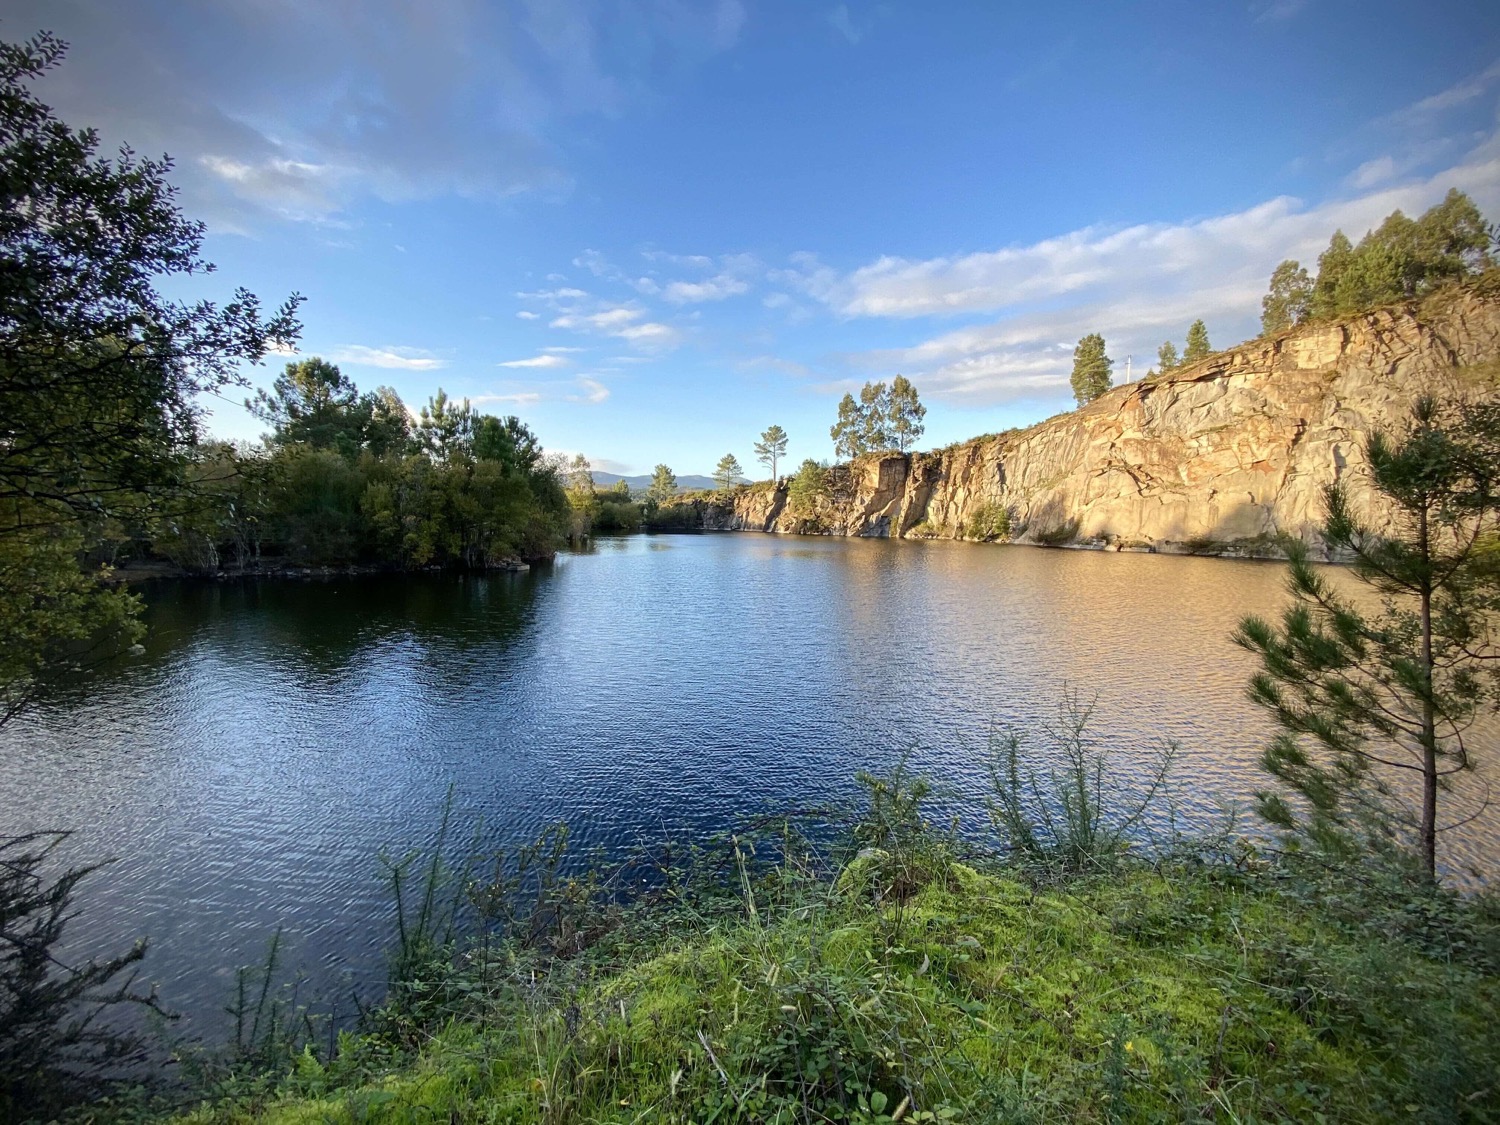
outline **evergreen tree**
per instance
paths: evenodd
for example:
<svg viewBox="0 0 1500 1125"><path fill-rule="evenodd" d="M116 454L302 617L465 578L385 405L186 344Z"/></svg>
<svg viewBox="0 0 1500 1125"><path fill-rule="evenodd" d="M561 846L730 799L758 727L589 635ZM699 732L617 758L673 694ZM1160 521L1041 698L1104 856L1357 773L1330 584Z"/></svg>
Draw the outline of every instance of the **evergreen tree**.
<svg viewBox="0 0 1500 1125"><path fill-rule="evenodd" d="M1195 362L1211 354L1212 350L1205 325L1203 319L1197 319L1188 329L1185 349L1183 355L1183 363L1187 364Z"/></svg>
<svg viewBox="0 0 1500 1125"><path fill-rule="evenodd" d="M1450 189L1443 202L1429 209L1417 221L1413 239L1415 250L1422 264L1422 281L1429 287L1462 278L1493 266L1493 249L1496 239L1495 229L1487 223L1470 197L1456 189Z"/></svg>
<svg viewBox="0 0 1500 1125"><path fill-rule="evenodd" d="M1308 273L1297 261L1288 259L1280 263L1271 276L1268 292L1262 302L1262 329L1264 334L1273 334L1305 322L1309 314L1313 287Z"/></svg>
<svg viewBox="0 0 1500 1125"><path fill-rule="evenodd" d="M1368 439L1365 452L1372 484L1399 515L1395 532L1383 536L1360 524L1353 515L1342 483L1327 488L1324 538L1333 552L1351 559L1355 575L1382 598L1385 609L1374 618L1354 606L1312 565L1302 544L1292 548L1289 588L1293 600L1278 627L1255 617L1244 619L1234 639L1262 661L1250 694L1284 729L1264 753L1263 766L1297 801L1271 791L1259 795L1260 812L1274 825L1305 836L1327 851L1353 856L1361 843L1415 836L1416 854L1429 880L1435 877L1439 798L1454 775L1473 768L1463 734L1496 685L1482 674L1500 659L1494 628L1500 604L1500 572L1494 560L1500 513L1500 404L1442 410L1426 398L1417 403L1411 424L1394 440L1378 433ZM1416 779L1421 807L1410 811L1391 783L1403 774Z"/></svg>
<svg viewBox="0 0 1500 1125"><path fill-rule="evenodd" d="M1310 301L1310 316L1315 319L1328 319L1336 316L1338 311L1336 290L1353 257L1353 247L1346 235L1340 230L1332 236L1329 246L1320 256L1318 262L1318 272Z"/></svg>
<svg viewBox="0 0 1500 1125"><path fill-rule="evenodd" d="M470 452L477 415L466 398L460 403L450 399L440 387L437 392L422 409L418 420L417 435L421 448L437 462L444 463L467 456Z"/></svg>
<svg viewBox="0 0 1500 1125"><path fill-rule="evenodd" d="M761 434L761 440L754 445L754 450L759 461L769 467L772 481L777 480L777 466L780 458L785 454L788 442L788 434L778 425L773 425Z"/></svg>
<svg viewBox="0 0 1500 1125"><path fill-rule="evenodd" d="M658 504L663 504L668 502L676 496L678 488L678 482L672 470L666 464L658 464L654 470L651 482L648 488L648 498Z"/></svg>
<svg viewBox="0 0 1500 1125"><path fill-rule="evenodd" d="M890 437L901 452L906 452L925 432L924 420L927 409L920 403L918 393L913 384L902 375L897 375L892 382L888 399L888 422Z"/></svg>
<svg viewBox="0 0 1500 1125"><path fill-rule="evenodd" d="M1076 349L1071 384L1079 406L1083 406L1096 399L1110 388L1112 362L1106 354L1104 338L1098 332L1081 337Z"/></svg>
<svg viewBox="0 0 1500 1125"><path fill-rule="evenodd" d="M790 512L801 519L812 515L817 503L827 492L828 469L813 459L804 459L788 489L787 505Z"/></svg>
<svg viewBox="0 0 1500 1125"><path fill-rule="evenodd" d="M1165 373L1179 366L1180 360L1176 345L1171 341L1165 341L1158 350L1158 359L1161 372Z"/></svg>
<svg viewBox="0 0 1500 1125"><path fill-rule="evenodd" d="M720 491L728 491L738 484L743 476L743 470L736 457L732 453L724 455L715 467L713 474L713 480Z"/></svg>
<svg viewBox="0 0 1500 1125"><path fill-rule="evenodd" d="M255 399L245 401L247 409L274 428L266 439L269 444L302 445L314 449L329 449L352 457L364 443L372 404L361 400L357 387L337 366L319 357L287 363L284 370L274 381L272 392L259 391Z"/></svg>

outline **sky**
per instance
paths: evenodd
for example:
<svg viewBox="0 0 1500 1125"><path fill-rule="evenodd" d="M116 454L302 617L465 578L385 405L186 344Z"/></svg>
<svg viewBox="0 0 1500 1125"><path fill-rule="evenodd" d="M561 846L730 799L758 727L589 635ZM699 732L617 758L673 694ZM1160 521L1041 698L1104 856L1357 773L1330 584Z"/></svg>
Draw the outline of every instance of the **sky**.
<svg viewBox="0 0 1500 1125"><path fill-rule="evenodd" d="M1500 4L1361 0L1180 0L1123 4L785 0L6 0L0 35L15 41L45 27L70 42L68 59L35 88L69 125L97 127L105 144L172 156L183 212L206 223L205 254L219 269L166 291L221 299L243 284L271 305L295 291L306 297L300 353L333 359L364 390L388 384L416 407L440 387L488 412L521 416L549 450L587 455L598 470L706 473L727 452L754 470L753 441L773 422L790 433L789 459L830 458L837 399L866 382L906 374L929 407L924 448L1029 423L1069 408L1072 348L1088 332L1104 333L1118 382L1144 374L1159 345L1202 317L1217 348L1254 336L1269 273L1287 256L1311 266L1336 227L1357 238L1396 207L1417 214L1455 185L1500 221ZM230 394L205 401L215 436L250 441L263 431ZM265 387L287 357L273 356L245 375Z"/></svg>

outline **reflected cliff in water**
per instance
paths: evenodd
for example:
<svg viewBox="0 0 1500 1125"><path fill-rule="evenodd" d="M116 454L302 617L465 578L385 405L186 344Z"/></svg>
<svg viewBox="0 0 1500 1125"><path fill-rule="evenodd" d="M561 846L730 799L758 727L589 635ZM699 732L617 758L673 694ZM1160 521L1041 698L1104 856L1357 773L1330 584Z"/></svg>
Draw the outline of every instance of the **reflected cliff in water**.
<svg viewBox="0 0 1500 1125"><path fill-rule="evenodd" d="M76 857L119 856L120 864L84 890L84 947L149 934L155 947L146 964L170 1003L202 1018L221 1006L235 965L256 960L275 925L286 924L293 954L326 987L379 975L388 914L375 856L428 840L450 785L460 809L483 818L485 844L531 839L547 823L567 818L581 847L620 848L665 832L712 833L751 813L849 795L853 773L911 750L914 764L949 785L972 820L980 807L987 736L997 722L1030 727L1053 716L1064 685L1097 695L1095 730L1142 764L1164 738L1181 742L1183 815L1200 822L1262 783L1254 764L1269 728L1244 697L1252 660L1227 640L1242 613L1274 614L1282 604L1283 567L1271 564L934 543L709 535L609 539L533 574L468 577L441 575L213 584L167 583L147 587L148 650L59 695L0 733L0 830L73 826ZM1452 861L1474 862L1500 855L1493 816Z"/></svg>

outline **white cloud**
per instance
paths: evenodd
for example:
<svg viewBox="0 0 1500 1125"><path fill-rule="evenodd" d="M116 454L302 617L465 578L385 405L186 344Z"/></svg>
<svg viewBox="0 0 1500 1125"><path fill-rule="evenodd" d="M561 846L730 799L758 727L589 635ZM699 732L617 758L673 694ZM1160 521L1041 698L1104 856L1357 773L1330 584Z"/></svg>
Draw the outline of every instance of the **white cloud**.
<svg viewBox="0 0 1500 1125"><path fill-rule="evenodd" d="M208 217L216 230L247 230L266 218L323 221L367 197L390 202L447 196L495 200L523 192L563 195L573 186L555 140L580 119L621 116L736 43L746 16L740 0L623 0L604 6L588 0L530 0L509 4L467 0L415 6L407 0L364 0L360 3L122 4L86 0L13 0L5 6L7 27L52 29L71 45L64 78L48 81L46 99L66 119L100 126L106 149L127 140L140 152L172 152L187 212Z"/></svg>
<svg viewBox="0 0 1500 1125"><path fill-rule="evenodd" d="M565 366L571 361L560 355L552 354L543 354L531 358L499 362L497 366L508 368L555 368Z"/></svg>
<svg viewBox="0 0 1500 1125"><path fill-rule="evenodd" d="M529 310L519 310L515 314L517 318L525 320L536 320L540 318L540 314Z"/></svg>
<svg viewBox="0 0 1500 1125"><path fill-rule="evenodd" d="M544 353L555 354L577 353L589 350L583 347L569 346L549 346L542 349Z"/></svg>
<svg viewBox="0 0 1500 1125"><path fill-rule="evenodd" d="M675 346L682 336L678 330L668 325L644 320L645 310L635 305L615 305L603 307L591 312L577 311L564 313L549 322L551 327L605 335L623 340L644 350L660 351Z"/></svg>
<svg viewBox="0 0 1500 1125"><path fill-rule="evenodd" d="M1170 337L1181 347L1186 325L1202 316L1218 346L1236 343L1257 331L1261 297L1272 269L1284 258L1293 256L1311 268L1336 228L1357 239L1397 207L1414 216L1441 199L1450 186L1469 192L1487 215L1500 210L1500 134L1474 149L1463 162L1437 175L1310 206L1282 197L1239 212L1177 224L1142 224L1121 229L1087 228L1029 245L960 256L914 261L887 257L842 276L805 254L788 273L804 290L844 316L902 318L1001 312L999 321L957 328L906 347L852 353L841 358L850 368L863 373L907 374L931 397L975 404L1060 395L1067 387L1073 341L1089 331L1102 331L1116 360L1116 381L1123 381L1126 356L1133 356L1136 378L1154 363L1157 344ZM1365 174L1378 181L1379 166Z"/></svg>
<svg viewBox="0 0 1500 1125"><path fill-rule="evenodd" d="M420 371L438 369L447 365L445 361L422 349L391 346L376 348L360 345L349 345L332 351L328 358L333 362L393 369Z"/></svg>
<svg viewBox="0 0 1500 1125"><path fill-rule="evenodd" d="M1468 77L1438 93L1422 99L1390 116L1388 120L1406 124L1414 124L1433 115L1459 106L1483 96L1500 78L1500 59L1483 71Z"/></svg>
<svg viewBox="0 0 1500 1125"><path fill-rule="evenodd" d="M727 273L723 273L701 282L674 281L668 284L663 291L664 300L676 304L721 300L748 292L748 283Z"/></svg>
<svg viewBox="0 0 1500 1125"><path fill-rule="evenodd" d="M517 405L533 405L542 401L543 395L539 392L530 391L502 394L488 394L472 396L468 400L473 407L494 403L507 403Z"/></svg>
<svg viewBox="0 0 1500 1125"><path fill-rule="evenodd" d="M1306 8L1309 0L1257 0L1249 6L1257 22L1277 22L1290 19Z"/></svg>
<svg viewBox="0 0 1500 1125"><path fill-rule="evenodd" d="M582 390L581 394L570 396L570 400L592 404L602 403L610 397L610 389L598 380L585 376L580 376L577 381Z"/></svg>

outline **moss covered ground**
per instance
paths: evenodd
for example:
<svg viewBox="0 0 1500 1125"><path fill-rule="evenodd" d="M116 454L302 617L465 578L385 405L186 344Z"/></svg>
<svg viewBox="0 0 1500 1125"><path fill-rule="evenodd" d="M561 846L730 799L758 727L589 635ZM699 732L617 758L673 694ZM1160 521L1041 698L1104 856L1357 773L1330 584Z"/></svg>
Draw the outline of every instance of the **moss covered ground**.
<svg viewBox="0 0 1500 1125"><path fill-rule="evenodd" d="M582 954L542 959L506 944L434 966L426 998L345 1039L332 1060L301 1053L271 1082L225 1094L190 1111L188 1121L344 1122L1117 1121L1500 1121L1500 986L1491 929L1471 924L1478 908L1456 900L1371 912L1331 892L1222 864L1127 865L1106 875L1048 883L941 861L896 893L883 852L854 860L837 878L779 893L745 877L733 910L680 908L630 915Z"/></svg>

